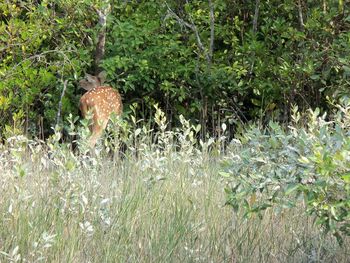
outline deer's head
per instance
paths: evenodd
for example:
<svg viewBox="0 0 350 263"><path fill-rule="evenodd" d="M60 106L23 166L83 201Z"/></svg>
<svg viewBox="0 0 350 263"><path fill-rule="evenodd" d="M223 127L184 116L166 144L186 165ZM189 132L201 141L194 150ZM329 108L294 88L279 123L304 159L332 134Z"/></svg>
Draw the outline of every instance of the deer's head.
<svg viewBox="0 0 350 263"><path fill-rule="evenodd" d="M104 71L101 71L97 76L89 75L91 74L86 74L85 79L80 80L79 82L79 86L88 91L94 88L96 88L101 86L104 84L106 77L106 75Z"/></svg>

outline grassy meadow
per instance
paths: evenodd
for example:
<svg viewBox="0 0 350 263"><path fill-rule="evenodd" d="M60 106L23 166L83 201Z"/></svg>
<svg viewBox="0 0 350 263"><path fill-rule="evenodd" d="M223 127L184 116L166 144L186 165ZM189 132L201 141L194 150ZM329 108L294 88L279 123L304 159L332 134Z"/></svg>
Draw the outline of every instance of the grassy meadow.
<svg viewBox="0 0 350 263"><path fill-rule="evenodd" d="M198 128L183 120L183 127L175 131L166 131L166 118L160 113L156 118L157 132L144 127L131 129L121 128L118 134L108 133L93 152L88 152L82 139L77 142L79 150L73 149L70 144L62 143L58 132L46 142L33 141L21 136L10 137L0 148L0 262L231 262L350 262L350 243L347 237L341 247L332 235L325 235L320 226L314 224L314 218L305 214L305 205L301 202L298 206L277 212L272 209L264 209L262 218L256 215L245 217L240 210L236 212L226 203L227 198L224 190L235 178L228 180L220 174L226 161L245 150L232 145L224 148L226 137L197 142L196 135ZM86 129L77 132L83 139Z"/></svg>

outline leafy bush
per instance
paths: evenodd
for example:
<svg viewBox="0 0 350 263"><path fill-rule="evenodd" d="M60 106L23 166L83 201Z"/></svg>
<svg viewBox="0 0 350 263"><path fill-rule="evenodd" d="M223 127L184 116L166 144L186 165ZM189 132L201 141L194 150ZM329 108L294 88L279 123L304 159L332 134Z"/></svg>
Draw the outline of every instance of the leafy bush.
<svg viewBox="0 0 350 263"><path fill-rule="evenodd" d="M231 186L226 189L229 204L236 210L242 209L248 217L254 214L262 215L262 211L271 207L279 210L296 206L305 205L308 213L316 217L316 223L321 225L326 231L335 235L340 243L342 240L342 235L350 235L350 100L344 98L342 106L337 105L338 109L331 121L327 120L326 114L320 116L318 109L310 111L302 118L295 108L293 117L294 123L286 130L282 129L280 125L271 122L268 128L262 131L256 127L252 127L239 137L230 148L229 153L225 161L226 169L220 173L231 181ZM306 117L306 126L300 122Z"/></svg>

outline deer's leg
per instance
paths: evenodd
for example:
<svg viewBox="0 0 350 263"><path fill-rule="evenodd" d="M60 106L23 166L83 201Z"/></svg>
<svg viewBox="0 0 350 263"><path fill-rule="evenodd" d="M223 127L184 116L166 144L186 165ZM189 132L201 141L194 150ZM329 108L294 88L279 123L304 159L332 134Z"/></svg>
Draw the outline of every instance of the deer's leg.
<svg viewBox="0 0 350 263"><path fill-rule="evenodd" d="M90 138L89 143L90 147L93 148L97 142L97 141L101 136L103 132L107 125L108 121L108 116L105 116L101 114L98 113L100 113L99 111L95 109L94 112L93 119L93 123L91 127L91 132L92 134Z"/></svg>
<svg viewBox="0 0 350 263"><path fill-rule="evenodd" d="M89 144L92 149L95 145L99 137L101 136L102 132L102 128L99 122L99 112L97 108L95 107L94 107L92 112L93 114L92 122L90 126L91 136L89 140Z"/></svg>
<svg viewBox="0 0 350 263"><path fill-rule="evenodd" d="M93 148L97 142L97 140L101 137L103 129L102 128L100 125L93 125L92 130L92 134L89 140L89 144L91 148Z"/></svg>

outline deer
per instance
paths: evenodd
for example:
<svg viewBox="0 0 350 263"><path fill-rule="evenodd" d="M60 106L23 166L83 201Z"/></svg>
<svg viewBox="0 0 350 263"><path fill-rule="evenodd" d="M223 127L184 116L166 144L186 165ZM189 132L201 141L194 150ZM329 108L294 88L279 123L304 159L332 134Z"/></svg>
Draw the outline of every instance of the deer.
<svg viewBox="0 0 350 263"><path fill-rule="evenodd" d="M92 122L90 126L91 136L89 139L89 146L93 149L106 127L112 113L117 115L121 115L123 111L123 105L119 92L111 87L103 85L105 80L105 72L99 67L100 63L104 56L105 51L107 20L108 15L111 11L111 7L108 0L106 5L100 10L93 6L93 9L97 12L99 19L98 24L99 22L100 29L98 33L98 38L95 51L93 66L95 74L94 75L86 74L85 78L79 81L79 86L88 91L80 98L79 107L83 117L86 118L90 111L92 114Z"/></svg>
<svg viewBox="0 0 350 263"><path fill-rule="evenodd" d="M120 116L123 111L123 106L122 102L121 97L118 91L112 87L103 85L105 78L105 72L100 72L97 76L86 74L85 78L79 81L79 86L88 91L80 98L79 107L83 117L86 118L91 111L92 115L92 122L89 127L91 132L91 136L89 139L89 144L90 148L94 148L98 140L101 136L106 127L112 113Z"/></svg>

